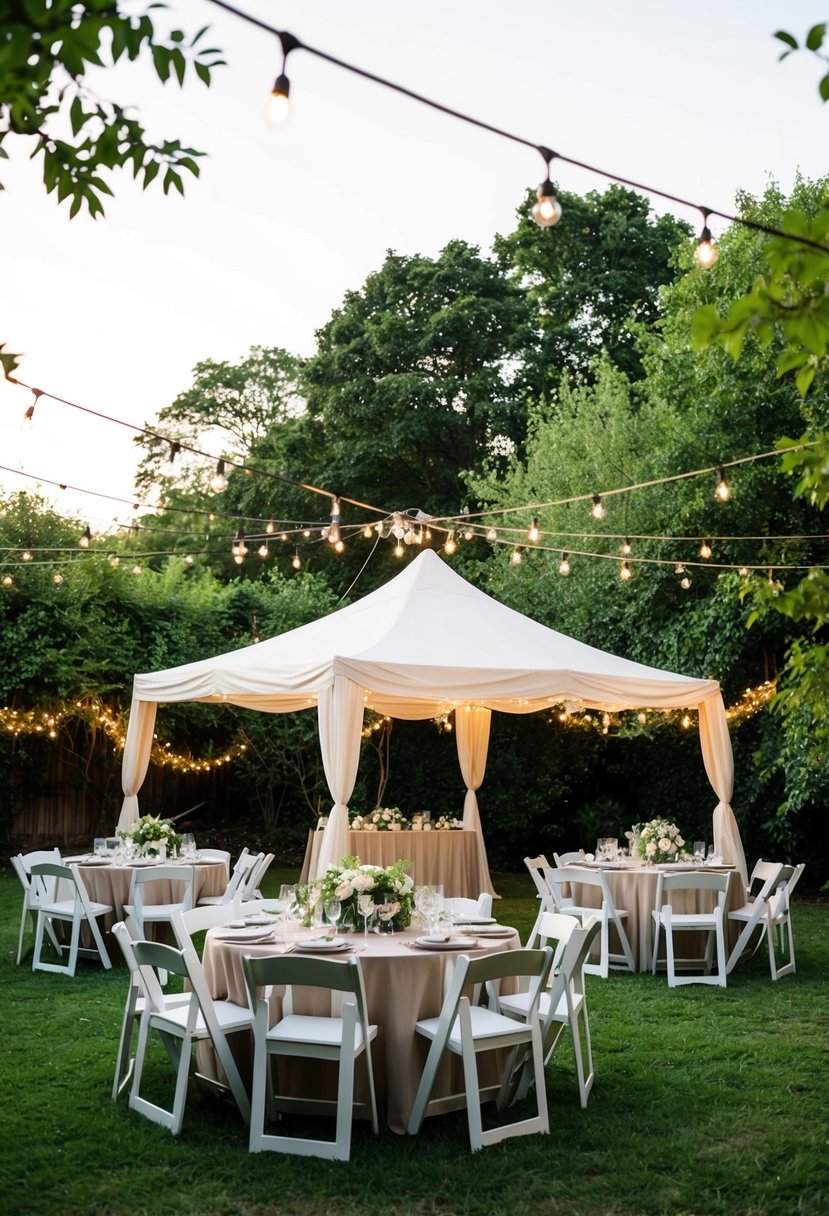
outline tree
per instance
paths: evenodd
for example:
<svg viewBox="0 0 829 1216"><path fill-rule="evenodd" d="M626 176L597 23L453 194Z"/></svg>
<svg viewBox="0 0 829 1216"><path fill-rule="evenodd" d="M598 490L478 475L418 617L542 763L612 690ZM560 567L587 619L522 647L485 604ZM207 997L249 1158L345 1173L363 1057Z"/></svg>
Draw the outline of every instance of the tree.
<svg viewBox="0 0 829 1216"><path fill-rule="evenodd" d="M70 198L70 219L85 205L93 218L104 213L101 196L113 194L104 173L130 167L145 189L159 176L165 194L174 188L183 194L182 171L199 176L198 159L203 153L182 145L179 140L152 141L141 123L122 105L97 97L88 78L91 68L112 68L121 58L149 57L161 82L174 79L182 86L190 69L208 86L212 71L223 63L218 49L201 45L208 26L189 39L181 29L159 32L149 11L163 7L154 3L133 14L122 11L125 5L109 0L0 0L0 158L8 158L9 149L31 148L30 156L41 160L46 193L57 192L58 203Z"/></svg>
<svg viewBox="0 0 829 1216"><path fill-rule="evenodd" d="M639 329L653 325L659 313L659 288L673 281L676 272L673 260L676 249L690 234L690 227L668 214L655 218L647 200L635 192L615 184L602 193L594 191L583 196L561 192L563 216L556 228L540 229L530 216L535 197L530 193L518 213L518 225L510 235L496 238L495 249L503 262L525 286L538 318L539 342L534 354L532 383L536 394L550 394L565 374L589 377L594 359L605 350L614 365L634 379L643 375L637 336Z"/></svg>

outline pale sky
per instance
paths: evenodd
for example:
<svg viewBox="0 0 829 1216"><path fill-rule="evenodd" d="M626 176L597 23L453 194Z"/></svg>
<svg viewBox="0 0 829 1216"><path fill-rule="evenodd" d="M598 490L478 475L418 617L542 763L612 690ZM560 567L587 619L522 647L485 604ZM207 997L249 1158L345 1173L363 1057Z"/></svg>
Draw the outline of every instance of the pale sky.
<svg viewBox="0 0 829 1216"><path fill-rule="evenodd" d="M19 374L28 383L130 423L142 426L191 383L191 368L201 359L236 360L255 344L281 346L304 356L314 352L314 333L383 260L386 250L433 255L455 237L489 249L494 233L510 231L524 191L544 178L544 164L535 153L435 113L297 51L288 61L293 111L287 126L275 131L263 122L265 104L282 59L277 42L202 0L168 0L178 23L191 33L208 22L230 65L217 71L212 87L160 85L146 65L129 65L91 80L99 94L138 106L149 131L208 151L199 181L186 179L185 199L115 178L105 220L68 219L68 206L43 193L38 168L19 155L0 167L0 341L25 355ZM496 125L590 163L724 211L732 210L737 189L761 192L771 176L788 192L798 169L810 178L825 174L829 110L817 99L818 62L796 55L780 65L772 33L781 26L799 37L825 16L819 5L793 0L624 0L420 0L415 6L380 0L238 0L238 6L294 33L302 40ZM0 384L0 465L129 499L137 454L128 431L42 398L31 427L20 426L31 393ZM111 503L43 488L59 509L89 518L94 531L127 514ZM607 182L559 163L554 176L566 191L604 190ZM0 472L0 489L34 489L36 482ZM698 212L671 209L697 227Z"/></svg>

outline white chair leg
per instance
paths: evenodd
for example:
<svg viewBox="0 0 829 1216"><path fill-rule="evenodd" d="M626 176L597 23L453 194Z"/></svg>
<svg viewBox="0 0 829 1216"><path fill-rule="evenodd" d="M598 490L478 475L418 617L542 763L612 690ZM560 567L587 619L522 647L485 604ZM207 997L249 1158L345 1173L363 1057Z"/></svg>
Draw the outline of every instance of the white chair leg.
<svg viewBox="0 0 829 1216"><path fill-rule="evenodd" d="M356 1034L356 1005L350 1001L343 1006L342 1015L342 1046L339 1065L338 1096L334 1158L345 1161L349 1160L353 1114L354 1088L354 1071L355 1067L354 1050Z"/></svg>
<svg viewBox="0 0 829 1216"><path fill-rule="evenodd" d="M116 1100L130 1082L134 1062L130 1055L137 999L137 985L131 981L127 1002L125 1006L116 1060L116 1064L111 1095L112 1100Z"/></svg>
<svg viewBox="0 0 829 1216"><path fill-rule="evenodd" d="M672 988L676 986L673 934L672 923L672 909L670 905L663 906L666 952L666 962L668 982L668 986Z"/></svg>
<svg viewBox="0 0 829 1216"><path fill-rule="evenodd" d="M461 1038L463 1067L466 1098L470 1147L473 1152L480 1150L484 1145L477 1064L472 1036L470 1008L468 999L464 997L460 1002L458 1010L458 1019Z"/></svg>
<svg viewBox="0 0 829 1216"><path fill-rule="evenodd" d="M718 976L719 986L726 987L727 983L726 976L726 955L724 935L724 929L722 917L721 908L718 907L715 912L716 918L716 926L715 930L718 968Z"/></svg>
<svg viewBox="0 0 829 1216"><path fill-rule="evenodd" d="M256 1033L256 1044L252 1086L249 1143L249 1151L254 1152L261 1151L263 1147L262 1142L265 1130L266 1100L269 1083L271 1062L264 1041L267 1025ZM260 1011L257 1010L256 1018L260 1018Z"/></svg>

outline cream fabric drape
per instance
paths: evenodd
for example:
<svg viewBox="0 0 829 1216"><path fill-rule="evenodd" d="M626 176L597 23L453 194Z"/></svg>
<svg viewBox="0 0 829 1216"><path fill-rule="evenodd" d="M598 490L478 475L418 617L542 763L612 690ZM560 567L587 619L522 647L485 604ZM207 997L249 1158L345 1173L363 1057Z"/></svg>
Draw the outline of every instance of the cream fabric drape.
<svg viewBox="0 0 829 1216"><path fill-rule="evenodd" d="M724 862L735 864L745 887L748 882L747 865L738 826L730 804L733 791L734 774L733 755L722 696L718 694L699 704L699 724L701 749L707 776L719 800L713 815L714 846Z"/></svg>
<svg viewBox="0 0 829 1216"><path fill-rule="evenodd" d="M133 698L122 764L122 788L125 796L117 826L118 831L125 830L139 818L138 792L146 776L149 765L154 734L157 706L155 702L137 700Z"/></svg>
<svg viewBox="0 0 829 1216"><path fill-rule="evenodd" d="M488 753L491 719L491 711L481 706L466 705L458 708L455 714L455 733L457 750L462 777L467 787L464 804L463 821L464 830L476 832L481 871L488 875L489 871L476 794L483 781ZM489 881L485 890L490 894L495 894Z"/></svg>
<svg viewBox="0 0 829 1216"><path fill-rule="evenodd" d="M348 801L353 791L359 763L364 704L362 689L346 678L337 676L332 684L320 693L318 701L319 728L322 758L325 775L334 804L324 831L315 878L324 873L330 863L338 864L348 852Z"/></svg>

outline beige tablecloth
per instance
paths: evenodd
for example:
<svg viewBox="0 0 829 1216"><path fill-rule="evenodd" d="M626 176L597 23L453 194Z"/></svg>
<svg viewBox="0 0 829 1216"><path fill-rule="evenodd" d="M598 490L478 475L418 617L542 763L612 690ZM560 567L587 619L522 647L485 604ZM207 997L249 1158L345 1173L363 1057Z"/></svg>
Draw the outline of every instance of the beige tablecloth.
<svg viewBox="0 0 829 1216"><path fill-rule="evenodd" d="M650 970L654 936L653 912L659 871L658 866L619 866L593 864L590 868L604 871L617 910L626 909L629 915L624 922L638 971ZM710 911L716 904L716 893L709 891L673 892L671 902L676 913ZM731 868L725 909L726 913L743 905L747 898L739 873ZM573 895L577 904L599 908L601 901L601 888L573 884ZM681 952L683 958L703 957L706 935L684 933ZM733 946L741 926L726 922L726 944L729 949ZM610 928L610 953L621 950L615 928ZM704 866L706 871L723 872L726 867ZM664 941L660 947L660 959L664 961Z"/></svg>
<svg viewBox="0 0 829 1216"><path fill-rule="evenodd" d="M385 866L403 858L412 861L412 874L417 884L443 884L445 897L464 897L477 899L481 892L492 892L489 872L481 863L476 833L462 830L415 832L411 831L389 832L351 831L349 835L349 848L351 853L360 857L362 862ZM309 835L300 881L304 884L315 870L323 833L311 831Z"/></svg>
<svg viewBox="0 0 829 1216"><path fill-rule="evenodd" d="M108 933L116 922L123 919L125 905L129 903L130 885L134 867L120 864L79 864L79 869L90 898L96 902L112 905L113 911L102 918L105 929ZM194 886L194 905L201 896L221 895L228 883L228 868L226 863L220 861L195 865ZM145 893L145 903L170 903L181 899L184 893L181 884L166 882L153 883ZM182 861L178 863L164 863L188 866L195 863Z"/></svg>
<svg viewBox="0 0 829 1216"><path fill-rule="evenodd" d="M475 955L521 947L517 931L504 938L478 939L480 948L463 951L414 949L409 945L419 934L411 930L393 935L355 934L351 940L364 948L357 954L363 973L369 1022L378 1026L378 1034L372 1048L376 1091L382 1117L393 1131L404 1134L430 1042L414 1032L416 1021L438 1015L458 955L463 952ZM243 954L267 956L269 945L248 945L219 941L212 929L207 936L204 954L204 969L209 990L214 998L229 999L242 1006L247 1004L242 965ZM279 1092L300 1096L336 1096L335 1065L321 1061L280 1061ZM455 1056L443 1061L433 1092L429 1115L464 1105L445 1096L463 1091L462 1065ZM295 1012L329 1014L331 994L307 990L295 995ZM230 1038L243 1078L250 1079L252 1064L250 1036L244 1031ZM209 1044L199 1044L199 1070L209 1076L217 1076L217 1062ZM486 1052L480 1061L482 1087L496 1083L497 1064ZM272 1025L281 1015L283 989L275 989L271 999ZM358 1066L357 1075L361 1082L365 1071Z"/></svg>

